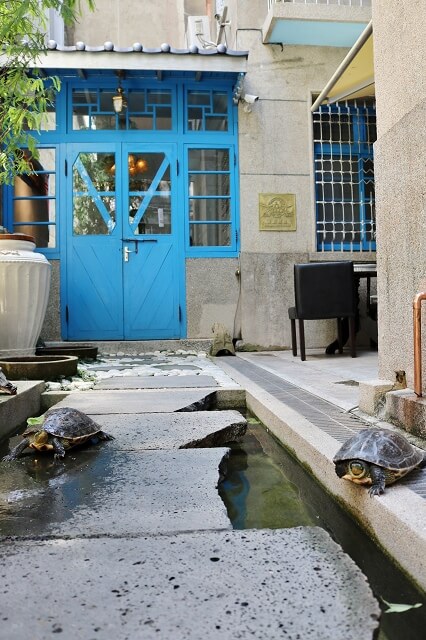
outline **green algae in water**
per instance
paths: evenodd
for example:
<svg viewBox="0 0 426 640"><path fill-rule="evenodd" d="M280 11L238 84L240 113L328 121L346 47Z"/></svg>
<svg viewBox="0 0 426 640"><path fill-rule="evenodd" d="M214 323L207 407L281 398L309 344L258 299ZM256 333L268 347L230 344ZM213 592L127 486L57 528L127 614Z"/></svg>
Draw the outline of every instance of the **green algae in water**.
<svg viewBox="0 0 426 640"><path fill-rule="evenodd" d="M226 479L219 485L219 492L227 508L229 517L235 529L260 528L287 528L301 526L312 526L318 524L316 515L309 506L301 498L298 487L287 478L282 467L264 452L255 433L264 428L250 425L243 442L237 445L230 444L231 452L227 467Z"/></svg>

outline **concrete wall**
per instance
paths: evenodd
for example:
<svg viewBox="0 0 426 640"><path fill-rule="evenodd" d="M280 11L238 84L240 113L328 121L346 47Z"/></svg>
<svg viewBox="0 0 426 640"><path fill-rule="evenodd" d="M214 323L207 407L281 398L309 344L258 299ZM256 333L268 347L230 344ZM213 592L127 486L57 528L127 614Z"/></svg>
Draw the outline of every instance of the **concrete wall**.
<svg viewBox="0 0 426 640"><path fill-rule="evenodd" d="M68 33L68 39L73 45L77 40L94 45L110 41L119 46L129 46L135 42L139 42L148 47L158 47L161 43L166 42L177 48L185 46L185 31L184 0L164 0L146 1L136 3L132 0L96 0L94 12L89 11L87 6L83 6L83 13L77 25Z"/></svg>
<svg viewBox="0 0 426 640"><path fill-rule="evenodd" d="M237 274L240 268L239 260L235 258L206 259L199 258L186 260L186 276L187 288L186 292L187 310L187 334L189 338L212 338L212 325L216 322L224 325L233 336L238 330L240 321L238 308L240 287L240 280Z"/></svg>
<svg viewBox="0 0 426 640"><path fill-rule="evenodd" d="M424 34L426 30L426 14L423 0L375 0L373 11L378 137L375 147L376 201L378 240L377 258L378 266L379 332L379 376L384 379L394 379L394 370L406 370L408 387L413 389L412 301L417 292L426 291L426 157L426 72ZM423 352L423 362L426 362L426 343ZM423 322L423 336L426 336L426 322Z"/></svg>

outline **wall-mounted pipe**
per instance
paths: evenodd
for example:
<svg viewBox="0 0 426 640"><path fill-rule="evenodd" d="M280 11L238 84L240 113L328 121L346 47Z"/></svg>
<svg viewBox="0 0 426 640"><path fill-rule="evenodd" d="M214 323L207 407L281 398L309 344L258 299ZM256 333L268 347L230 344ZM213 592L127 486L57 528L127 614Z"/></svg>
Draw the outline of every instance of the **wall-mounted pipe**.
<svg viewBox="0 0 426 640"><path fill-rule="evenodd" d="M423 300L426 300L426 292L421 292L415 295L413 302L413 327L414 349L414 392L418 397L422 397L422 354L421 331L421 304Z"/></svg>

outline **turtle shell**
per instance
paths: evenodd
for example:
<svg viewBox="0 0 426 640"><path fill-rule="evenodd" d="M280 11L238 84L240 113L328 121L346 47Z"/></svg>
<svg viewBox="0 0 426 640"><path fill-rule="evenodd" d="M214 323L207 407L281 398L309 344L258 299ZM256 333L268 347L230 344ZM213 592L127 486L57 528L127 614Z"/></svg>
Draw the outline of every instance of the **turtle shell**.
<svg viewBox="0 0 426 640"><path fill-rule="evenodd" d="M405 473L418 466L423 459L425 454L422 450L412 445L406 438L399 434L390 430L384 429L370 428L362 430L346 441L333 458L334 463L342 462L346 460L357 459L365 461L393 471L399 472L404 471Z"/></svg>
<svg viewBox="0 0 426 640"><path fill-rule="evenodd" d="M76 409L67 407L52 409L46 412L43 424L33 425L26 429L23 435L24 437L38 431L43 430L53 436L60 438L65 438L71 441L84 441L102 431L102 427L84 413Z"/></svg>

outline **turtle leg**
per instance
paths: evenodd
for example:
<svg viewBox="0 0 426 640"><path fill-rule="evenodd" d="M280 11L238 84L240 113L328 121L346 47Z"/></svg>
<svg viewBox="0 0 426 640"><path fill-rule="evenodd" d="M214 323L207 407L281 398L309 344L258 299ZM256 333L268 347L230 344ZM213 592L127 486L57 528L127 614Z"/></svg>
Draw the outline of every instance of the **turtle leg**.
<svg viewBox="0 0 426 640"><path fill-rule="evenodd" d="M99 440L106 441L110 440L115 439L114 436L111 435L103 431L98 431L100 432L96 433L96 436Z"/></svg>
<svg viewBox="0 0 426 640"><path fill-rule="evenodd" d="M372 480L372 485L369 490L370 497L376 495L380 495L384 493L386 478L385 470L383 468L373 464L370 464L370 476Z"/></svg>
<svg viewBox="0 0 426 640"><path fill-rule="evenodd" d="M65 449L62 443L58 438L54 437L52 437L51 442L54 448L55 453L54 454L54 458L57 459L59 458L62 459L65 457Z"/></svg>
<svg viewBox="0 0 426 640"><path fill-rule="evenodd" d="M3 461L10 461L18 458L24 450L28 445L29 443L29 439L23 439L17 446L10 451L10 453L2 458Z"/></svg>

